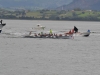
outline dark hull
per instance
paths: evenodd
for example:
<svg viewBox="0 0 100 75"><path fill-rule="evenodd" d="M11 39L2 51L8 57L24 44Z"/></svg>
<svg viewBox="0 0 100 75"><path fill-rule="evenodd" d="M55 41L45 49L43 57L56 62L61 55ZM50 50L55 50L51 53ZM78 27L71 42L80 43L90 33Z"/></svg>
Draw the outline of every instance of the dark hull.
<svg viewBox="0 0 100 75"><path fill-rule="evenodd" d="M70 36L31 36L27 35L23 37L28 38L47 38L60 39L70 39L74 37Z"/></svg>
<svg viewBox="0 0 100 75"><path fill-rule="evenodd" d="M5 23L1 24L0 25L5 26L7 24Z"/></svg>

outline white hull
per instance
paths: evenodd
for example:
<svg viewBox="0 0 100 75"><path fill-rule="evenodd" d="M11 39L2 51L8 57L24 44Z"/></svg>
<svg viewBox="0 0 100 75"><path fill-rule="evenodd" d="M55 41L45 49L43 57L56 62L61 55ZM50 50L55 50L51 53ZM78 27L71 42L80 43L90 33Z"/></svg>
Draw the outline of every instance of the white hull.
<svg viewBox="0 0 100 75"><path fill-rule="evenodd" d="M88 37L90 34L90 32L85 32L80 34L83 35L81 36Z"/></svg>

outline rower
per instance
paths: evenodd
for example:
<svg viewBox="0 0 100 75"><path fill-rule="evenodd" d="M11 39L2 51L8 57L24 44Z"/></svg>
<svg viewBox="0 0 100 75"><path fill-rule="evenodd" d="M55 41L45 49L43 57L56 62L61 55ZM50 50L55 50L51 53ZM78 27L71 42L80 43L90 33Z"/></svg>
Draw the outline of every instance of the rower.
<svg viewBox="0 0 100 75"><path fill-rule="evenodd" d="M41 35L43 35L43 32L41 32Z"/></svg>
<svg viewBox="0 0 100 75"><path fill-rule="evenodd" d="M32 34L32 31L30 31L29 36Z"/></svg>
<svg viewBox="0 0 100 75"><path fill-rule="evenodd" d="M52 30L50 28L50 34L52 34Z"/></svg>

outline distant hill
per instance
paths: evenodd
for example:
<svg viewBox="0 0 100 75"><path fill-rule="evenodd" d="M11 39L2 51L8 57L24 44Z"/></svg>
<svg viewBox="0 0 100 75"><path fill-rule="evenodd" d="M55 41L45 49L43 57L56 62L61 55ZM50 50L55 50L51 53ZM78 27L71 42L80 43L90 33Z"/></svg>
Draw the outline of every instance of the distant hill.
<svg viewBox="0 0 100 75"><path fill-rule="evenodd" d="M4 7L9 8L22 8L35 9L39 9L52 8L56 8L60 6L69 4L69 3L73 1L71 0L0 0L0 7L2 7L6 8Z"/></svg>
<svg viewBox="0 0 100 75"><path fill-rule="evenodd" d="M73 0L73 2L69 3L71 4L61 6L61 7L56 8L60 10L63 8L64 10L68 10L76 8L86 9L91 10L100 10L100 0Z"/></svg>

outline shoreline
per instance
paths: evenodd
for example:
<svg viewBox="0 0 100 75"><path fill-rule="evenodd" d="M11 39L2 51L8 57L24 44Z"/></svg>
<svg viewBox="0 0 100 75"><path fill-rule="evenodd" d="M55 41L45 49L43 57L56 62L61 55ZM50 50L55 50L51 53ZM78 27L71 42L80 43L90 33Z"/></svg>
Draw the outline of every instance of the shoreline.
<svg viewBox="0 0 100 75"><path fill-rule="evenodd" d="M85 22L83 21L87 22L85 21L90 22L100 22L100 21L96 21L86 20L47 20L39 19L41 20L34 19L36 22L36 20L39 21L80 21ZM2 17L2 20L34 20L32 19L3 19ZM0 19L1 19L1 18L0 17Z"/></svg>

